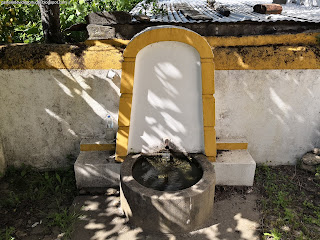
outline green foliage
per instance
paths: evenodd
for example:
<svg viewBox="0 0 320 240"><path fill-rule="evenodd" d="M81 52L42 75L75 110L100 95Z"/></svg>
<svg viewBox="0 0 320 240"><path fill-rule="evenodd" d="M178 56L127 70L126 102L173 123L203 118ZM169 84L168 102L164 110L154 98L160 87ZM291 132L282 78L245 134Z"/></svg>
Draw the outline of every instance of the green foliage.
<svg viewBox="0 0 320 240"><path fill-rule="evenodd" d="M46 219L43 224L49 227L54 226L58 226L63 233L66 240L70 236L73 226L72 226L78 216L75 212L70 212L66 209L70 204L77 193L73 165L66 169L61 169L54 171L49 171L41 172L27 166L23 166L19 168L9 167L6 172L5 176L0 180L9 184L7 189L1 192L0 193L0 209L8 214L10 214L11 218L18 213L20 215L28 211L32 216L36 216L41 219ZM5 228L0 223L0 240L12 240L14 235L15 229L13 228Z"/></svg>
<svg viewBox="0 0 320 240"><path fill-rule="evenodd" d="M5 178L9 181L11 190L8 194L0 196L0 207L8 208L16 208L24 202L29 201L36 201L45 198L55 199L56 204L58 205L68 197L72 198L75 194L76 190L75 184L74 173L72 169L63 169L55 171L51 171L41 172L33 170L29 167L23 166L22 168L18 169L12 167L8 168Z"/></svg>
<svg viewBox="0 0 320 240"><path fill-rule="evenodd" d="M42 27L40 19L40 11L38 5L32 4L4 4L6 5L0 4L0 43L24 42L28 43L40 41L42 38Z"/></svg>
<svg viewBox="0 0 320 240"><path fill-rule="evenodd" d="M271 233L264 233L264 236L271 237L273 238L271 239L277 240L281 240L282 234L275 229L273 229L272 228Z"/></svg>
<svg viewBox="0 0 320 240"><path fill-rule="evenodd" d="M275 168L264 165L257 168L256 175L256 181L262 188L262 197L260 200L260 205L264 219L264 228L263 230L265 239L319 239L315 231L320 225L320 207L315 204L313 204L312 197L306 194L292 180L294 176L291 176L284 171L275 171Z"/></svg>
<svg viewBox="0 0 320 240"><path fill-rule="evenodd" d="M40 10L38 5L34 4L0 4L0 43L27 43L40 42L43 40L43 36ZM67 41L71 42L82 41L86 39L85 32L65 32L64 30L73 25L79 23L85 23L85 17L89 12L108 11L130 11L140 0L69 0L67 4L60 4L60 22L62 31ZM20 1L34 1L32 0L17 0ZM0 0L0 3L4 1Z"/></svg>
<svg viewBox="0 0 320 240"><path fill-rule="evenodd" d="M16 239L12 236L15 232L15 228L13 227L7 227L3 230L0 230L0 240L13 240Z"/></svg>

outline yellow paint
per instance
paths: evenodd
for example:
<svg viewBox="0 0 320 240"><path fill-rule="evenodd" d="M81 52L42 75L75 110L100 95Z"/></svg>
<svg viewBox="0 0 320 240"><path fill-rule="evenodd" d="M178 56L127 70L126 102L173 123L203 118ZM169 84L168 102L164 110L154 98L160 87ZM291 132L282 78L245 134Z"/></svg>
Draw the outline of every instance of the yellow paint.
<svg viewBox="0 0 320 240"><path fill-rule="evenodd" d="M128 141L129 133L129 127L123 127L119 126L118 129L116 143L116 160L121 162L124 161L125 158L127 154Z"/></svg>
<svg viewBox="0 0 320 240"><path fill-rule="evenodd" d="M214 127L204 127L204 139L205 149L205 153L207 157L211 157L211 161L215 161L216 153L216 133Z"/></svg>
<svg viewBox="0 0 320 240"><path fill-rule="evenodd" d="M121 91L122 95L120 100L119 111L119 128L117 137L116 156L116 160L121 161L127 155L128 149L128 144L130 121L132 102L131 94L133 93L134 75L135 59L139 51L150 44L163 41L175 41L185 43L195 48L199 53L203 72L202 76L203 96L203 106L204 126L210 126L210 128L205 128L205 152L207 156L216 158L216 142L214 126L215 122L215 104L213 96L214 90L214 73L213 54L211 48L203 37L191 31L179 28L159 28L142 33L130 41L130 42L124 52L124 61L122 66ZM127 132L124 131L122 126L128 127ZM122 97L124 95L131 96L130 97ZM214 134L211 136L208 134Z"/></svg>
<svg viewBox="0 0 320 240"><path fill-rule="evenodd" d="M165 30L167 35L160 37L161 33L154 30L142 34L135 38L135 42L128 45L130 49L125 50L125 57L131 57L139 51L145 44L172 39L169 34L181 34L178 36L173 36L176 41L181 41L195 47L198 51L207 52L211 46L215 59L215 70L257 70L280 69L320 69L320 46L316 41L316 37L319 33L304 33L298 34L276 35L247 36L241 37L203 37L190 31L172 28L172 29ZM113 39L111 40L91 40L77 46L68 44L59 45L53 44L13 44L0 46L0 69L121 69L121 63L123 59L122 52L130 40ZM201 57L201 64L207 63L212 64L212 53L207 53ZM205 39L209 42L210 46L203 47L199 42L203 41ZM140 44L137 39L146 34L151 37L148 39L144 38ZM202 73L215 76L206 70ZM134 61L134 57L126 61L124 62ZM212 89L204 86L204 89ZM210 92L204 92L206 95Z"/></svg>
<svg viewBox="0 0 320 240"><path fill-rule="evenodd" d="M213 55L210 47L204 38L198 34L192 31L184 29L178 28L161 28L157 29L154 29L143 33L135 37L128 45L124 52L123 57L136 57L139 51L145 47L153 43L164 41L175 41L185 43L195 48L200 54L201 58L205 58L212 59Z"/></svg>
<svg viewBox="0 0 320 240"><path fill-rule="evenodd" d="M316 36L320 34L320 33L301 33L299 34L295 34L273 35L263 35L251 36L233 37L229 36L225 37L206 37L206 39L210 45L210 46L215 47L221 47L244 46L253 46L276 45L317 45Z"/></svg>
<svg viewBox="0 0 320 240"><path fill-rule="evenodd" d="M80 151L108 151L115 150L115 144L113 143L101 144L95 143L97 144L81 144L80 147Z"/></svg>
<svg viewBox="0 0 320 240"><path fill-rule="evenodd" d="M120 91L122 93L132 93L133 91L134 72L135 66L135 62L130 60L131 61L126 61L127 59L126 57L124 61L122 64L121 84Z"/></svg>
<svg viewBox="0 0 320 240"><path fill-rule="evenodd" d="M214 127L215 125L215 100L213 96L214 95L202 95L203 107L203 126L206 127Z"/></svg>
<svg viewBox="0 0 320 240"><path fill-rule="evenodd" d="M205 81L202 81L202 94L214 94L215 89L214 88L214 71L215 67L213 62L211 58L211 62L201 62L201 70L202 78L205 79L209 79Z"/></svg>
<svg viewBox="0 0 320 240"><path fill-rule="evenodd" d="M215 57L215 70L246 70L291 69L320 69L320 45L318 46L272 46L250 47L232 48L234 47L226 48L216 48L213 50Z"/></svg>
<svg viewBox="0 0 320 240"><path fill-rule="evenodd" d="M0 46L0 69L121 69L122 53L120 52L118 47L112 45L94 46L88 46L82 43L78 46L66 44L61 45L51 44L14 44L10 45L4 45Z"/></svg>
<svg viewBox="0 0 320 240"><path fill-rule="evenodd" d="M236 150L247 149L248 147L248 143L225 143L217 142L216 145L217 146L217 150Z"/></svg>
<svg viewBox="0 0 320 240"><path fill-rule="evenodd" d="M120 126L130 126L130 119L132 103L132 94L122 94L120 98L119 107L120 110L121 108L121 111L119 111L119 115L118 124Z"/></svg>

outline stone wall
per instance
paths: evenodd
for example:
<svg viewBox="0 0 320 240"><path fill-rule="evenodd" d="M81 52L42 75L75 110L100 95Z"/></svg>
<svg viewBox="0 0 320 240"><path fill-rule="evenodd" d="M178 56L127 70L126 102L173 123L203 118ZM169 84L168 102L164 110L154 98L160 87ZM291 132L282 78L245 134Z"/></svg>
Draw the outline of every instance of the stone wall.
<svg viewBox="0 0 320 240"><path fill-rule="evenodd" d="M73 45L51 45L41 44L0 46L0 171L6 164L13 165L27 164L40 168L54 168L67 164L69 155L78 156L81 137L104 136L106 124L105 117L109 113L113 118L116 131L119 98L122 52L128 42L116 39L105 41L89 41L85 44ZM207 37L215 55L216 123L217 137L245 137L248 141L249 151L257 163L280 164L294 164L299 157L314 147L319 147L320 121L319 115L320 109L319 101L320 91L320 48L314 39L314 34L304 35L266 36L235 38Z"/></svg>

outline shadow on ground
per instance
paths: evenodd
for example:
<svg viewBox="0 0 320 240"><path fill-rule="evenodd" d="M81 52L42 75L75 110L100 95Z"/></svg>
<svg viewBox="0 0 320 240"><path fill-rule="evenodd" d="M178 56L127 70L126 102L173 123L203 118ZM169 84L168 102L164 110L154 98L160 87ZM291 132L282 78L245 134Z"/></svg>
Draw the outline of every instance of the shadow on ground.
<svg viewBox="0 0 320 240"><path fill-rule="evenodd" d="M98 195L94 196L86 195L76 197L73 204L80 212L81 216L79 220L75 225L75 229L72 236L72 240L92 240L115 239L145 239L160 240L187 239L206 240L225 239L232 240L259 239L258 231L260 214L256 209L256 202L257 196L253 193L243 194L235 192L225 198L217 198L214 205L215 213L212 219L208 220L208 227L186 234L178 235L172 234L152 233L144 232L141 228L135 227L130 225L120 209L120 202L119 191L116 189L109 189L105 195ZM143 211L143 205L140 210Z"/></svg>

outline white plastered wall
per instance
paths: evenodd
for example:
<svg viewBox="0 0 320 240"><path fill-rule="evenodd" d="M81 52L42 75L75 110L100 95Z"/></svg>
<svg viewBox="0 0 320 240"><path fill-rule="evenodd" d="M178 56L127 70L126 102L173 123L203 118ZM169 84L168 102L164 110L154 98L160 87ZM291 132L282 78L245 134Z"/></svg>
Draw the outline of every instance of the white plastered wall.
<svg viewBox="0 0 320 240"><path fill-rule="evenodd" d="M192 47L186 44L172 41L173 42L160 42L149 45L139 52L136 59L133 93L133 98L130 125L128 152L155 152L164 147L164 140L168 139L176 145L179 149L189 152L203 152L204 146L202 104L202 90L200 57L198 52Z"/></svg>
<svg viewBox="0 0 320 240"><path fill-rule="evenodd" d="M305 152L309 151L314 147L320 147L320 70L231 70L227 71L215 71L216 103L216 127L217 137L225 138L244 137L249 141L248 149L254 159L257 163L266 163L272 165L279 165L294 164Z"/></svg>
<svg viewBox="0 0 320 240"><path fill-rule="evenodd" d="M102 117L108 112L113 116L116 129L119 99L119 77L111 78L106 77L108 70L0 70L0 133L2 141L3 157L9 165L25 163L40 168L52 168L62 166L67 163L66 155L71 154L76 156L79 152L79 144L82 137L104 136L106 123ZM249 150L256 163L281 164L293 164L301 155L315 147L320 147L320 70L222 70L215 71L216 125L217 136L223 138L245 137L248 141Z"/></svg>
<svg viewBox="0 0 320 240"><path fill-rule="evenodd" d="M2 137L3 153L9 165L16 165L25 164L40 168L51 168L65 166L68 161L67 156L73 154L76 158L79 153L80 142L82 138L91 137L103 137L106 133L106 117L109 113L113 117L115 132L117 127L119 99L120 93L120 70L113 70L117 75L111 74L109 70L68 70L49 69L45 70L0 70L0 133ZM107 78L108 73L113 78Z"/></svg>

